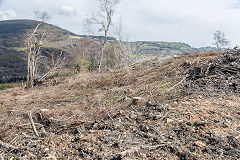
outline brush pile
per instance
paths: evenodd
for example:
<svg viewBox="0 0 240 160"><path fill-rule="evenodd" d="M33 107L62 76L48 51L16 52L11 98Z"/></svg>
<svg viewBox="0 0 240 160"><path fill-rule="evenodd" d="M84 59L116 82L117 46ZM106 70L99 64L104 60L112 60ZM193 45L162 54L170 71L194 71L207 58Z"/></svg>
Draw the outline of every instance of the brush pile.
<svg viewBox="0 0 240 160"><path fill-rule="evenodd" d="M185 87L191 92L202 92L210 94L213 93L223 92L227 94L237 93L238 95L240 92L240 50L235 49L237 50L232 50L226 51L223 55L218 58L211 60L203 62L192 67L188 72L188 78L187 76Z"/></svg>

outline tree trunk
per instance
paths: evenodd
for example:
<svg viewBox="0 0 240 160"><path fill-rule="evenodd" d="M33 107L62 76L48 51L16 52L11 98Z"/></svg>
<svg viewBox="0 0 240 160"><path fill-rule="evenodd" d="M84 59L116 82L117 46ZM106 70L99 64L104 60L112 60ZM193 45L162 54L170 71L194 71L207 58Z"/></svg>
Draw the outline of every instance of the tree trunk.
<svg viewBox="0 0 240 160"><path fill-rule="evenodd" d="M109 23L106 30L105 31L104 43L103 41L102 45L102 50L101 51L99 65L98 72L101 72L101 68L102 64L104 51L106 43L107 43L108 37L108 33L109 27L111 23Z"/></svg>
<svg viewBox="0 0 240 160"><path fill-rule="evenodd" d="M29 47L28 55L28 59L27 72L28 70L27 75L27 80L26 87L29 88L33 86L32 81L32 48L30 44L30 42L28 42L28 49Z"/></svg>
<svg viewBox="0 0 240 160"><path fill-rule="evenodd" d="M101 72L101 68L103 59L104 49L105 45L103 45L100 56L100 59L98 68L98 72Z"/></svg>

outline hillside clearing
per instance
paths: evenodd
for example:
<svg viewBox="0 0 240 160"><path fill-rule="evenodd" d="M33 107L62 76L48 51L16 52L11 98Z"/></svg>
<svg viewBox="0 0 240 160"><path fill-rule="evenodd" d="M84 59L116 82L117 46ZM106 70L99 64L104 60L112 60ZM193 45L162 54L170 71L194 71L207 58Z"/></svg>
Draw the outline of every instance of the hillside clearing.
<svg viewBox="0 0 240 160"><path fill-rule="evenodd" d="M219 57L224 52L198 52L185 54L162 63L149 61L137 64L129 68L100 73L86 73L62 80L57 78L48 84L27 90L19 87L0 91L0 141L5 143L0 144L0 155L7 158L40 159L48 158L59 159L109 159L113 160L124 159L240 159L240 100L238 94L227 94L223 91L211 97L205 94L194 93L190 94L185 88L183 83L178 83L185 79L189 69L202 63ZM29 120L30 111L37 131L40 136L36 136ZM139 97L139 101L133 101L134 97ZM12 145L17 148L6 146L4 144Z"/></svg>

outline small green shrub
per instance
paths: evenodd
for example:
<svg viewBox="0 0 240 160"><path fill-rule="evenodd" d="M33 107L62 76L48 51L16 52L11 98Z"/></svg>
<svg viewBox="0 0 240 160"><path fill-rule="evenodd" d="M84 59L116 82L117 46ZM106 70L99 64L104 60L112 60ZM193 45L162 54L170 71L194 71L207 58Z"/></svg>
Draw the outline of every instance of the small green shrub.
<svg viewBox="0 0 240 160"><path fill-rule="evenodd" d="M123 101L124 97L125 96L117 94L115 95L111 95L107 97L106 96L105 103L108 105L112 105L118 102L119 102Z"/></svg>
<svg viewBox="0 0 240 160"><path fill-rule="evenodd" d="M85 59L80 59L78 60L79 59L75 60L74 64L77 71L78 72L85 73L89 71L89 67L91 66L91 62L89 60Z"/></svg>
<svg viewBox="0 0 240 160"><path fill-rule="evenodd" d="M70 69L72 70L68 70L62 73L61 75L64 76L69 77L73 76L77 74L77 71L74 69Z"/></svg>

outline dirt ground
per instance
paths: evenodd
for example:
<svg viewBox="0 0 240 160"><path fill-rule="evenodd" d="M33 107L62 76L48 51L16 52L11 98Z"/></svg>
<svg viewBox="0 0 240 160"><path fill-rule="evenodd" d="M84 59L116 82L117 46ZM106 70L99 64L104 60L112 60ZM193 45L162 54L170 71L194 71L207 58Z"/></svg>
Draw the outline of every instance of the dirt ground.
<svg viewBox="0 0 240 160"><path fill-rule="evenodd" d="M196 84L187 80L189 70L221 56L224 52L196 52L182 55L160 64L157 60L136 64L127 68L100 73L88 73L66 78L57 78L50 80L43 85L32 89L15 88L0 91L0 159L101 159L105 160L138 159L240 159L240 102L239 93L222 91L207 95L202 88L198 93L195 86L194 91L186 87L186 84Z"/></svg>

